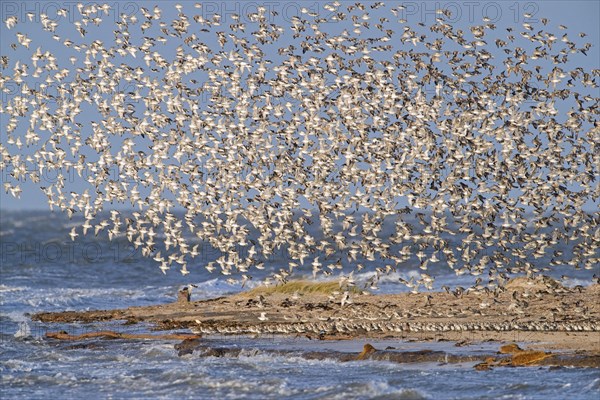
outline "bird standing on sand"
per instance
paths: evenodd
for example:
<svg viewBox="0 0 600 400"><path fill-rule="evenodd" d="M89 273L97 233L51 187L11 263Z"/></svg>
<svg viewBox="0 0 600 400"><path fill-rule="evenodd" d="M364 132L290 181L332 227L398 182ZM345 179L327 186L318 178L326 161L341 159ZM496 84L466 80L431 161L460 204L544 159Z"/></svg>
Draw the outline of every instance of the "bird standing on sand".
<svg viewBox="0 0 600 400"><path fill-rule="evenodd" d="M266 316L266 312L261 312L260 317L259 315L258 320L263 322L268 320L270 319Z"/></svg>

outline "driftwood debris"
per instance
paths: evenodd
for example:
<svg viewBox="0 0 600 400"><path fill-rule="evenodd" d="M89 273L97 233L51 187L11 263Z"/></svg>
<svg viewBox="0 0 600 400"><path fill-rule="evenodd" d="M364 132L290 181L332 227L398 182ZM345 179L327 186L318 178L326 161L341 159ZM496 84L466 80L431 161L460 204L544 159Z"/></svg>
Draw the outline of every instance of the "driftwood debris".
<svg viewBox="0 0 600 400"><path fill-rule="evenodd" d="M103 331L89 332L77 335L72 335L64 331L60 331L56 332L47 332L45 336L53 339L74 341L94 338L113 339L143 339L166 340L181 340L198 339L202 336L196 334L180 333L169 334L123 333L112 331Z"/></svg>

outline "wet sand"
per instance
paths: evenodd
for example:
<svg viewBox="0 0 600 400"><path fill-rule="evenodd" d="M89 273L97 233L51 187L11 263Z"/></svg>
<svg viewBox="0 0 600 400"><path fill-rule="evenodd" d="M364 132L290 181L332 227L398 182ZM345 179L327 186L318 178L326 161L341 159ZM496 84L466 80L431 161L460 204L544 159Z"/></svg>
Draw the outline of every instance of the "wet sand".
<svg viewBox="0 0 600 400"><path fill-rule="evenodd" d="M527 342L527 350L559 351L600 356L600 285L596 284L587 287L565 288L551 281L517 279L508 284L505 291L497 295L483 292L447 293L409 293L384 295L360 294L350 296L351 303L342 305L340 296L331 296L320 294L260 294L249 292L213 299L188 302L181 298L176 302L160 305L111 310L56 312L34 314L31 319L46 322L76 322L85 323L123 319L127 325L142 322L154 324L156 330L188 329L192 332L203 335L269 335L278 334L306 337L317 340L398 338L407 341L454 341L459 345L485 341L496 341L500 343Z"/></svg>

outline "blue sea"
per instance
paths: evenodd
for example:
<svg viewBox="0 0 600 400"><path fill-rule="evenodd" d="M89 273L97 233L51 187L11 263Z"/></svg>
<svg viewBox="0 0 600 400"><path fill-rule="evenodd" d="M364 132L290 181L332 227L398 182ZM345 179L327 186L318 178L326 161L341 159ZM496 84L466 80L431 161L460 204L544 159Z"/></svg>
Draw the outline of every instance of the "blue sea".
<svg viewBox="0 0 600 400"><path fill-rule="evenodd" d="M0 394L3 399L87 399L105 398L126 399L170 398L185 399L245 398L258 399L542 399L600 399L600 369L499 368L483 372L474 371L472 363L442 365L429 363L401 364L379 361L340 362L335 359L311 360L302 357L303 352L316 350L359 353L366 341L311 341L307 339L272 336L256 338L231 336L203 338L203 342L216 347L243 348L245 352L225 357L207 357L194 354L179 356L173 341L94 340L77 342L61 342L44 338L45 332L63 330L75 334L93 330L110 329L135 332L146 331L151 327L116 323L72 324L45 324L31 321L30 314L42 311L106 309L157 304L173 301L179 288L190 283L198 284L192 295L193 301L241 291L240 285L229 283L216 273L207 272L204 265L221 255L205 246L195 265L189 265L190 274L183 277L176 269L164 275L150 258L145 258L122 237L110 242L105 235L80 237L73 242L67 234L78 221L69 219L61 213L3 211L1 215L0 328ZM481 344L459 348L450 343L424 343L395 340L371 341L376 348L394 347L398 349L430 349L464 353L490 351L498 344ZM419 268L415 263L383 279L378 283L380 292L407 290L396 285L399 277L409 278ZM472 279L441 269L435 272L437 285L469 285ZM265 273L281 266L285 261L282 252L265 262ZM573 275L570 284L584 284L590 280L591 271L581 271L580 275ZM272 355L271 349L292 349L285 355ZM359 281L367 281L370 272L356 275ZM255 284L262 276L257 276L250 284Z"/></svg>

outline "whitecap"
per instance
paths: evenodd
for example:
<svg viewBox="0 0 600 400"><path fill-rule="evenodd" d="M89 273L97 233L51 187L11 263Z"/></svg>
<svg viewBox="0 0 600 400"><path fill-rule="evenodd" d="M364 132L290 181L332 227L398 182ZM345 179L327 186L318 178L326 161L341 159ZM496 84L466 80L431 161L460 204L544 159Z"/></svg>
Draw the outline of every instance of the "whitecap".
<svg viewBox="0 0 600 400"><path fill-rule="evenodd" d="M15 292L24 291L28 289L27 287L17 287L0 284L0 293L6 293Z"/></svg>
<svg viewBox="0 0 600 400"><path fill-rule="evenodd" d="M12 321L17 322L26 322L29 320L25 315L23 312L15 311L11 311L13 312L6 312L0 313L0 316L7 318Z"/></svg>
<svg viewBox="0 0 600 400"><path fill-rule="evenodd" d="M33 371L34 367L34 364L30 362L18 359L11 359L3 362L3 367L8 369L9 371L14 372L29 372Z"/></svg>

